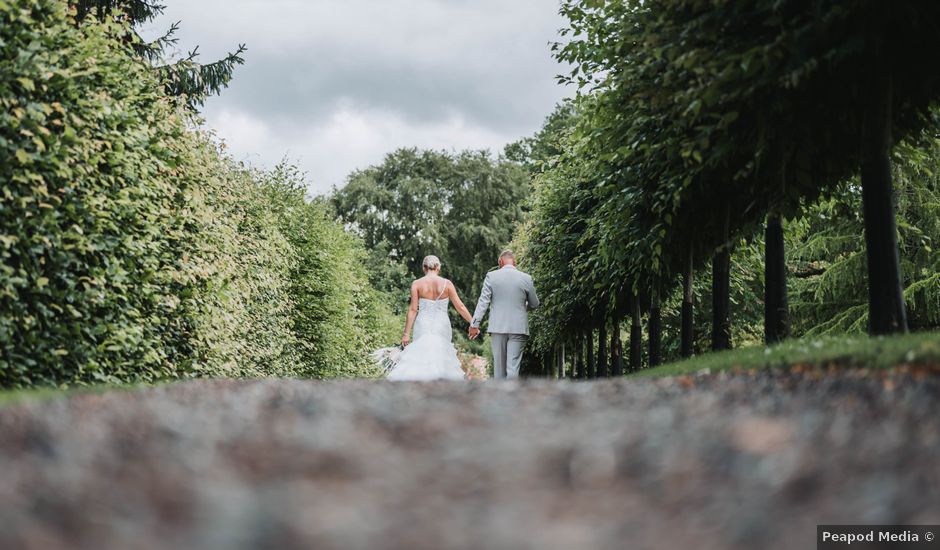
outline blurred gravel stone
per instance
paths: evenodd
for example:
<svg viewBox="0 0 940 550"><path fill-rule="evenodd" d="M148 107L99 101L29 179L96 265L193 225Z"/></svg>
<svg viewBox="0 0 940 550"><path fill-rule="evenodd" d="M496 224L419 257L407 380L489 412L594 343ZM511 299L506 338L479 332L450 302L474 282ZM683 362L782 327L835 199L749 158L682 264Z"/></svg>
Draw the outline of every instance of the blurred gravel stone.
<svg viewBox="0 0 940 550"><path fill-rule="evenodd" d="M813 548L816 523L940 523L940 378L909 373L759 373L576 383L543 381L415 384L360 381L196 381L137 391L82 394L0 407L0 549L335 548L478 548L521 549L618 548L774 549Z"/></svg>

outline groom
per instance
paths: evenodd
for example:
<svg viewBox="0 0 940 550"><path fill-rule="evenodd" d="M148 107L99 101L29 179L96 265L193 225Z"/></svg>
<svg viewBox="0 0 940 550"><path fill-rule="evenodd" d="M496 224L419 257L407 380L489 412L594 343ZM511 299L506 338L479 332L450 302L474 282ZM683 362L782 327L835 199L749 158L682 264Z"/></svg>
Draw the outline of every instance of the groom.
<svg viewBox="0 0 940 550"><path fill-rule="evenodd" d="M494 379L518 378L523 351L528 335L528 310L534 310L540 305L531 276L515 268L515 256L510 250L504 250L499 257L499 269L487 274L483 286L470 326L469 335L471 341L479 336L481 323L488 307L492 309L488 328L494 359Z"/></svg>

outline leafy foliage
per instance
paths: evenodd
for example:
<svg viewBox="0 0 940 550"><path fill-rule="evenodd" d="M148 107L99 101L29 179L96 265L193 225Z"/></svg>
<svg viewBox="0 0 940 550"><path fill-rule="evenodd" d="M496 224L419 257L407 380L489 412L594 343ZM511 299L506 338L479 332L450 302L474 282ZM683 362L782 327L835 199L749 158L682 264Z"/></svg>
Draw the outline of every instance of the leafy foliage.
<svg viewBox="0 0 940 550"><path fill-rule="evenodd" d="M574 101L566 100L556 106L554 110L545 120L541 129L534 135L509 144L504 149L504 155L509 160L523 165L532 173L539 173L549 168L554 160L564 152L565 144L578 118L577 105Z"/></svg>
<svg viewBox="0 0 940 550"><path fill-rule="evenodd" d="M52 0L0 0L0 313L0 386L143 382L197 376L342 376L374 374L365 352L369 345L390 340L391 313L368 288L361 244L327 217L325 205L304 201L299 175L284 166L268 174L246 169L223 157L207 134L195 130L191 112L163 94L153 69L121 37L125 22L110 20L75 25L64 2Z"/></svg>
<svg viewBox="0 0 940 550"><path fill-rule="evenodd" d="M791 293L797 297L793 306L797 333L810 335L865 331L868 322L863 224L860 214L861 190L855 181L846 184L837 196L823 201L809 209L806 215L792 224L790 234ZM910 314L911 329L926 330L940 327L940 263L932 248L940 237L939 213L940 205L940 142L932 136L916 147L909 143L902 144L895 153L895 179L897 183L897 203L902 268L906 276L904 295Z"/></svg>
<svg viewBox="0 0 940 550"><path fill-rule="evenodd" d="M0 294L0 369L4 385L24 385L75 379L109 381L122 377L152 379L173 375L178 352L185 351L186 334L191 328L174 314L180 289L175 280L179 261L172 252L186 236L177 210L185 192L160 177L173 161L166 142L183 123L173 109L158 97L158 89L145 67L131 59L108 35L114 24L84 26L76 30L65 17L65 5L50 1L0 3L1 67L0 76L0 180L2 184Z"/></svg>
<svg viewBox="0 0 940 550"><path fill-rule="evenodd" d="M267 205L279 213L277 225L294 250L297 259L289 274L291 296L295 304L295 312L291 315L292 327L304 367L300 375L320 378L325 377L375 375L378 371L364 370L364 365L373 366L366 353L396 340L400 327L399 319L390 314L380 293L370 286L365 261L366 254L359 239L347 233L331 219L331 213L326 203L305 201L303 179L294 167L283 165L261 178L261 185L268 195Z"/></svg>
<svg viewBox="0 0 940 550"><path fill-rule="evenodd" d="M181 186L188 188L184 213L187 218L187 240L178 251L185 286L181 293L180 316L192 320L192 354L185 363L187 376L215 376L232 377L278 375L300 376L303 368L290 321L296 310L291 292L289 273L297 263L295 250L277 227L279 216L256 181L261 175L245 169L220 156L207 135L185 132L177 143L177 168L173 172Z"/></svg>
<svg viewBox="0 0 940 550"><path fill-rule="evenodd" d="M516 236L538 284L549 287L543 312L545 334L535 342L571 341L574 334L621 316L635 302L645 309L652 293L667 296L665 316L673 316L679 282L690 261L698 276L719 251L733 250L731 291L742 299L737 315L749 324L753 305L761 303L762 262L753 255L762 247L753 239L770 213L795 220L819 199L833 199L858 172L877 125L883 122L897 140L915 139L932 126L930 105L940 99L940 78L923 70L938 45L930 22L938 16L936 4L905 2L897 9L862 0L838 4L765 0L738 2L686 0L566 0L560 9L571 25L561 31L568 42L554 45L556 57L575 66L561 81L579 86L574 130L538 176L532 221ZM884 224L864 228L889 245L892 229ZM875 292L891 293L884 279L872 283ZM844 202L840 209L853 208L858 221L861 202ZM697 276L693 294L701 296L703 277ZM748 340L757 333L746 324L741 336ZM931 267L922 272L926 282L937 272ZM931 285L914 284L912 292L921 293ZM868 253L869 267L881 259ZM922 144L905 151L908 159Z"/></svg>

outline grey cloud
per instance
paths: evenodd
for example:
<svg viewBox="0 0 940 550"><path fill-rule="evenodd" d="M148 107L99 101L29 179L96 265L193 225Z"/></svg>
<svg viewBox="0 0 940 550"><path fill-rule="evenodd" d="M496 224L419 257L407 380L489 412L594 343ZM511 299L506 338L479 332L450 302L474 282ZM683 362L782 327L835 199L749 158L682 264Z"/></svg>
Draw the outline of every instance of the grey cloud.
<svg viewBox="0 0 940 550"><path fill-rule="evenodd" d="M549 43L557 38L556 29L563 24L554 0L164 0L167 5L166 17L152 25L154 35L174 20L183 20L179 43L184 50L199 44L207 61L244 41L248 45L247 64L239 68L231 87L220 97L210 99L206 112L210 125L222 113L262 121L277 142L264 144L265 151L240 151L240 144L256 146L255 142L236 135L224 135L238 154L258 153L267 165L280 160L281 148L302 149L301 141L325 146L312 133L342 109L359 112L369 125L369 116L392 116L427 136L440 136L427 128L452 127L456 117L467 135L443 136L439 148L462 146L486 136L480 147L493 147L496 140L511 141L536 130L557 101L572 92L557 86L553 77L564 69L551 58ZM402 145L390 142L372 144L368 154L348 143L327 143L337 151L319 153L316 166L303 166L311 171L329 174L347 173L358 166L322 166L331 159L381 159L380 149Z"/></svg>
<svg viewBox="0 0 940 550"><path fill-rule="evenodd" d="M455 66L433 70L407 65L402 66L379 58L358 60L348 63L314 62L304 66L304 58L257 59L249 55L249 65L240 69L236 82L224 95L228 105L274 118L285 125L320 122L344 102L367 109L382 109L400 113L406 120L424 123L459 113L472 123L487 126L499 131L521 133L532 130L533 121L540 121L557 98L551 74L521 68L517 73L500 70L470 70Z"/></svg>

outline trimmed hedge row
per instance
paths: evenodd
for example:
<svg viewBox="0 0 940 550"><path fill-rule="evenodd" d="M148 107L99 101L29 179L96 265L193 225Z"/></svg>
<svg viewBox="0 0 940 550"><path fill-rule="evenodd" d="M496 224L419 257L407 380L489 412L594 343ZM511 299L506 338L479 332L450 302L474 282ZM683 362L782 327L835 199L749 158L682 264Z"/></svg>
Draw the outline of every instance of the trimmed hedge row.
<svg viewBox="0 0 940 550"><path fill-rule="evenodd" d="M323 206L304 201L299 174L284 167L267 174L249 170L226 159L185 110L163 94L155 73L118 39L116 23L74 23L64 2L56 0L0 0L0 387L103 382L143 382L197 376L343 376L372 374L367 348L394 339L390 312L368 287L360 243L329 221Z"/></svg>

